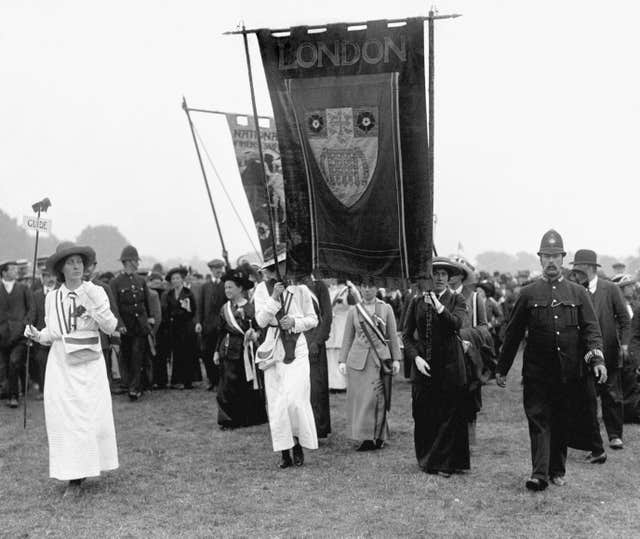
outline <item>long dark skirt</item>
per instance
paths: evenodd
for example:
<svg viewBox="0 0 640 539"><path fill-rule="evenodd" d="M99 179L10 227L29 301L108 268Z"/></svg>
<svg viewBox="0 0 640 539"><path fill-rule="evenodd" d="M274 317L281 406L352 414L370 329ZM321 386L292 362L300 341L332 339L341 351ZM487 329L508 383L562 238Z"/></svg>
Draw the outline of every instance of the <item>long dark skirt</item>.
<svg viewBox="0 0 640 539"><path fill-rule="evenodd" d="M222 358L220 366L220 378L217 392L218 414L218 425L225 427L234 428L262 424L267 421L267 416L263 391L253 389L253 382L247 382L243 359L239 358L234 359L228 358Z"/></svg>
<svg viewBox="0 0 640 539"><path fill-rule="evenodd" d="M171 384L183 384L188 387L195 381L201 381L202 377L196 349L196 334L189 328L176 328L171 332L169 345L172 353L172 367Z"/></svg>
<svg viewBox="0 0 640 539"><path fill-rule="evenodd" d="M319 351L318 355L310 359L310 399L314 416L318 438L325 438L331 431L329 391L328 372L328 367L325 344L319 346Z"/></svg>
<svg viewBox="0 0 640 539"><path fill-rule="evenodd" d="M440 471L450 473L470 469L469 436L465 408L467 396L466 389L445 391L434 384L413 384L412 391L412 412L414 420L414 439L416 455L419 466L426 472L436 472Z"/></svg>

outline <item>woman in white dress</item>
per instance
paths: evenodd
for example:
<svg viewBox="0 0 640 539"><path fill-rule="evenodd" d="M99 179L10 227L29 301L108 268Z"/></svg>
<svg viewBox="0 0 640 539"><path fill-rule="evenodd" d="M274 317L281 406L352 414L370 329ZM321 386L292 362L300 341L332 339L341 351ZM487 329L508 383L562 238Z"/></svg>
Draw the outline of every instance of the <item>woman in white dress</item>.
<svg viewBox="0 0 640 539"><path fill-rule="evenodd" d="M84 479L118 467L117 448L109 383L100 343L99 330L111 335L115 330L117 323L104 290L90 282L82 281L84 268L96 258L92 248L76 246L65 242L58 246L55 253L47 261L47 266L63 284L46 296L45 311L45 326L40 332L33 326L26 327L25 336L41 344L51 346L47 361L44 400L45 421L49 445L49 457L50 477L70 482L65 495L79 493Z"/></svg>
<svg viewBox="0 0 640 539"><path fill-rule="evenodd" d="M273 259L263 267L266 279L257 286L253 299L255 306L255 318L258 326L268 329L264 341L258 349L256 362L264 371L264 380L271 437L274 451L281 451L280 468L287 468L294 464L300 467L304 462L303 447L317 450L318 444L314 417L310 399L310 375L309 354L304 332L314 328L318 323L310 291L305 285L287 285L275 282L275 263ZM284 259L284 255L278 255L279 262ZM289 452L293 447L293 460ZM283 263L281 273L285 274Z"/></svg>

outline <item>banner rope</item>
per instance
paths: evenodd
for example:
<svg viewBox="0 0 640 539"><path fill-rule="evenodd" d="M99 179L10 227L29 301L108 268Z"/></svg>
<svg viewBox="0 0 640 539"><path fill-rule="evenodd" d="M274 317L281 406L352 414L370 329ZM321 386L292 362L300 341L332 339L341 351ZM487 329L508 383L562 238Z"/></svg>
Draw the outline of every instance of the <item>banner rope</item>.
<svg viewBox="0 0 640 539"><path fill-rule="evenodd" d="M260 256L262 259L262 251L256 247L252 239L231 198L215 166L204 142L198 131L194 125L194 129L197 138L203 149L206 157L209 163L233 210L253 248Z"/></svg>

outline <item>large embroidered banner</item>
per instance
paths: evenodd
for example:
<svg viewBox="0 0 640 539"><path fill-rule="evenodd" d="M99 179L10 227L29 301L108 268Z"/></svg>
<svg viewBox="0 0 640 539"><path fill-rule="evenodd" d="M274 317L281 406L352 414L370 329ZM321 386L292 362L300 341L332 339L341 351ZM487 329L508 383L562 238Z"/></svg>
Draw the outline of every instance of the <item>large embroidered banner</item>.
<svg viewBox="0 0 640 539"><path fill-rule="evenodd" d="M242 181L258 234L263 257L266 249L272 247L271 230L269 224L269 204L272 210L274 219L274 226L278 244L284 243L286 218L282 169L275 125L272 118L259 118L265 172L265 176L261 172L261 165L253 116L233 114L226 114ZM265 189L265 177L267 182L268 198Z"/></svg>
<svg viewBox="0 0 640 539"><path fill-rule="evenodd" d="M402 24L389 26L386 21L376 21L351 29L342 24L330 25L321 31L298 27L283 35L261 30L258 37L273 106L283 169L287 215L287 268L296 273L315 273L320 276L339 276L356 277L363 274L391 278L417 278L428 274L432 247L432 208L427 167L427 129L424 81L423 20L409 19Z"/></svg>

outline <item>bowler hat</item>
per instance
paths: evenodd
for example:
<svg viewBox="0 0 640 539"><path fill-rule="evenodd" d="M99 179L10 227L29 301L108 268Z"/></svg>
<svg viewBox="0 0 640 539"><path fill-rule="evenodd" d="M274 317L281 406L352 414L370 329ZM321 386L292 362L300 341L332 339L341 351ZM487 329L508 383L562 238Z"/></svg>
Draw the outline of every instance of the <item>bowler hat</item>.
<svg viewBox="0 0 640 539"><path fill-rule="evenodd" d="M570 263L573 265L581 265L579 264L590 265L600 267L600 265L597 261L597 255L594 250L585 249L581 249L575 252L574 260Z"/></svg>
<svg viewBox="0 0 640 539"><path fill-rule="evenodd" d="M236 268L227 271L221 278L221 282L232 281L237 285L245 290L248 290L254 287L254 283L250 280L247 272L240 268Z"/></svg>
<svg viewBox="0 0 640 539"><path fill-rule="evenodd" d="M61 242L56 248L56 252L48 258L46 262L46 268L50 271L57 273L61 272L61 266L67 258L73 255L79 255L82 257L84 265L87 266L91 264L95 261L96 257L95 251L91 247L85 246L78 246L71 242Z"/></svg>
<svg viewBox="0 0 640 539"><path fill-rule="evenodd" d="M183 279L187 276L188 272L187 268L183 266L178 266L180 267L175 267L170 269L167 273L165 277L166 281L170 282L173 274L178 273L182 276Z"/></svg>
<svg viewBox="0 0 640 539"><path fill-rule="evenodd" d="M539 250L537 254L539 255L555 255L560 254L566 257L566 253L564 249L562 238L558 232L553 229L549 229L542 237Z"/></svg>
<svg viewBox="0 0 640 539"><path fill-rule="evenodd" d="M140 260L140 258L137 249L131 245L126 245L123 249L119 260L123 262L127 260Z"/></svg>

